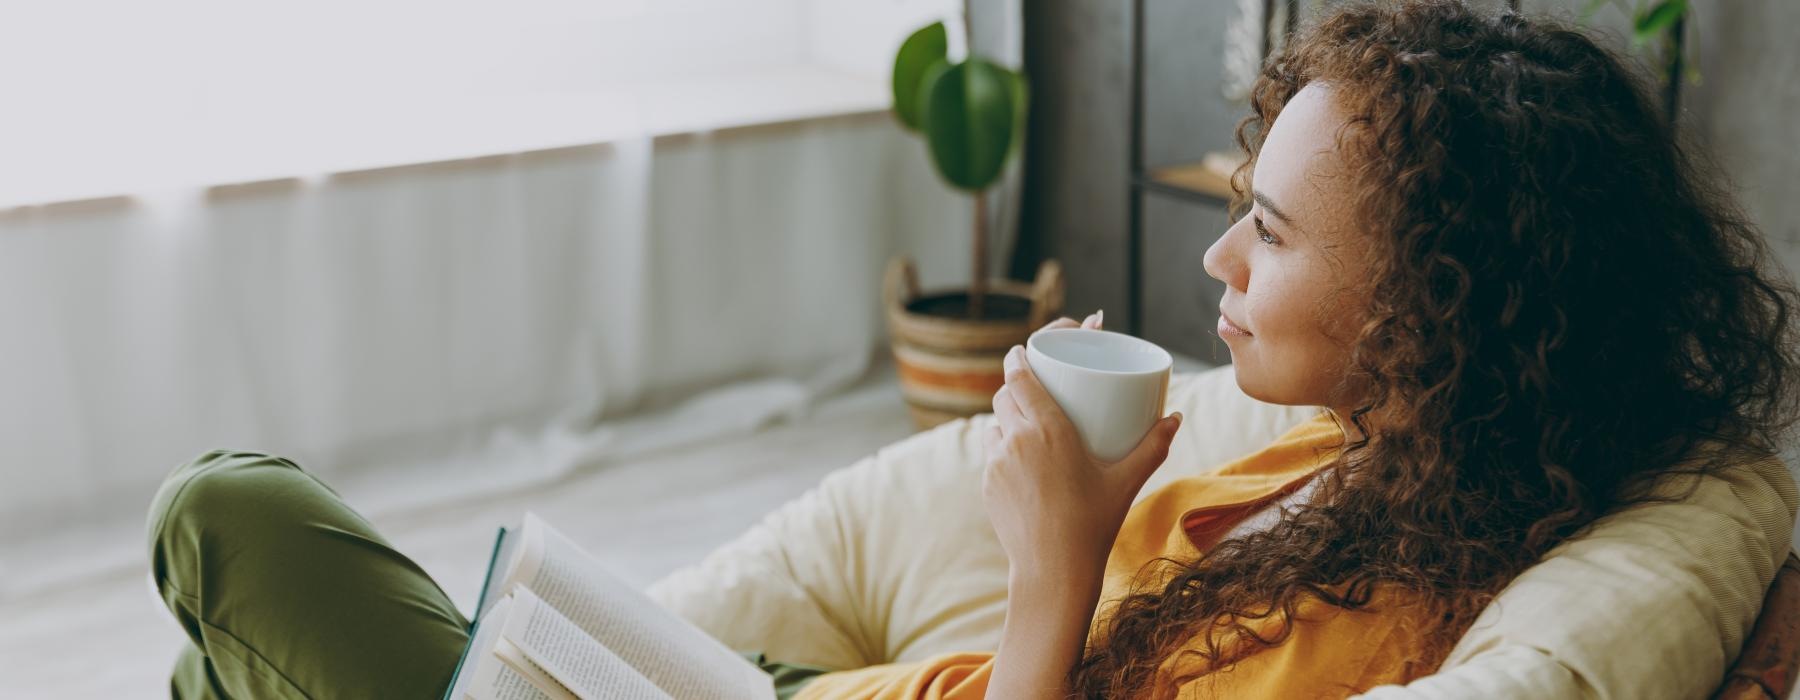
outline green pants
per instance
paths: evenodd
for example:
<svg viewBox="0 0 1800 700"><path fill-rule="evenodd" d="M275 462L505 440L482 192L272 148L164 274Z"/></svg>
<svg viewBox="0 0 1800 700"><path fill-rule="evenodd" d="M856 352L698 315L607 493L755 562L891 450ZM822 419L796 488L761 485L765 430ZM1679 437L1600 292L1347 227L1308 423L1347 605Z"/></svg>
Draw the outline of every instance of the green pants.
<svg viewBox="0 0 1800 700"><path fill-rule="evenodd" d="M440 698L445 693L468 637L468 621L423 569L395 549L329 487L291 461L266 454L215 450L177 467L160 486L148 514L150 557L155 587L191 640L176 661L170 687L174 698ZM825 669L769 661L758 651L744 651L744 656L775 676L779 696L785 700Z"/></svg>

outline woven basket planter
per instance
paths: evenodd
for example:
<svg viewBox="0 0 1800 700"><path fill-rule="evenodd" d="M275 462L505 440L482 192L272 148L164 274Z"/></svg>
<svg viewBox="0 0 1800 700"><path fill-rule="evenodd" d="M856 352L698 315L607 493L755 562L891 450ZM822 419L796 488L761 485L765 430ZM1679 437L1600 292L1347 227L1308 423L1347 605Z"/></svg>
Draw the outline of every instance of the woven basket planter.
<svg viewBox="0 0 1800 700"><path fill-rule="evenodd" d="M883 300L902 391L917 427L921 430L958 418L991 411L993 394L1004 385L1003 359L1009 347L1024 343L1030 334L1063 313L1064 284L1060 266L1054 259L1042 262L1031 284L1005 279L992 280L983 301L989 309L979 321L966 317L967 290L960 288L920 292L914 263L904 256L890 259L884 279Z"/></svg>

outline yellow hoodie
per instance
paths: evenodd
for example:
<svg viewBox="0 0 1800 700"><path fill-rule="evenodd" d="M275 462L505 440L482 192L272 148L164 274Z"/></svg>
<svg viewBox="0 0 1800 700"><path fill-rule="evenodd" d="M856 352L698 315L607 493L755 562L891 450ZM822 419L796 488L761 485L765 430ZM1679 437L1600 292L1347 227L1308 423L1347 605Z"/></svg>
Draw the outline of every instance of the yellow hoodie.
<svg viewBox="0 0 1800 700"><path fill-rule="evenodd" d="M1369 607L1349 612L1306 597L1290 622L1273 617L1244 623L1265 638L1287 623L1294 627L1283 644L1249 653L1234 664L1181 685L1176 698L1307 698L1348 696L1386 683L1401 683L1434 670L1407 662L1422 643L1420 611L1398 590L1377 588ZM1211 472L1173 481L1132 505L1108 558L1097 613L1090 629L1090 646L1098 640L1112 602L1123 596L1140 567L1160 557L1189 561L1219 541L1237 522L1301 486L1336 456L1344 437L1329 415L1322 412L1285 433L1268 446ZM888 664L822 674L801 688L794 700L978 700L984 697L993 666L993 651L946 652L917 662ZM1197 659L1177 653L1163 663L1165 673L1199 668Z"/></svg>

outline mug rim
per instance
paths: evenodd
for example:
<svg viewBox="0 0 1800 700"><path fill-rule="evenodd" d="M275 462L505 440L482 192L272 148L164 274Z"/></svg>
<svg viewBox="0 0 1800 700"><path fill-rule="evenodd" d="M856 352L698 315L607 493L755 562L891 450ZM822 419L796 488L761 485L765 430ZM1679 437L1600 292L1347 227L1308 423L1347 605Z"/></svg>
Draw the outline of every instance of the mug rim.
<svg viewBox="0 0 1800 700"><path fill-rule="evenodd" d="M1110 375L1150 375L1172 370L1173 360L1172 354L1156 343L1128 334L1103 329L1081 328L1057 328L1053 329L1041 329L1027 337L1026 348L1056 363L1082 371ZM1153 349L1160 360L1159 366L1153 369L1132 371L1095 368L1072 363L1068 361L1054 356L1038 347L1037 338L1046 335L1066 335L1080 333L1101 333L1125 339L1125 342Z"/></svg>

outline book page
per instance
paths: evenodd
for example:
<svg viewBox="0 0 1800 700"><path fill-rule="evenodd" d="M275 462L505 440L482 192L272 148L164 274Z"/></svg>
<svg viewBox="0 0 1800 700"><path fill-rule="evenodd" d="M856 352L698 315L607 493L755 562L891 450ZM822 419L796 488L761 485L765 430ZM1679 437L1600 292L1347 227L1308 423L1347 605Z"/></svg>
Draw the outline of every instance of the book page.
<svg viewBox="0 0 1800 700"><path fill-rule="evenodd" d="M578 695L541 666L524 651L504 637L497 641L493 655L505 663L508 668L552 700L583 700Z"/></svg>
<svg viewBox="0 0 1800 700"><path fill-rule="evenodd" d="M486 654L480 659L473 677L474 689L469 691L465 697L471 700L564 700L546 693L495 654Z"/></svg>
<svg viewBox="0 0 1800 700"><path fill-rule="evenodd" d="M672 700L669 695L550 606L537 598L527 587L517 587L513 593L513 612L502 630L503 644L510 642L531 662L582 700Z"/></svg>
<svg viewBox="0 0 1800 700"><path fill-rule="evenodd" d="M446 697L452 700L562 700L541 690L524 676L496 656L495 647L500 638L500 632L509 612L510 597L495 603L482 621L477 623L468 652L469 656Z"/></svg>
<svg viewBox="0 0 1800 700"><path fill-rule="evenodd" d="M527 513L521 531L526 551L535 551L535 567L520 567L518 580L592 638L674 698L704 698L724 700L774 700L773 677L688 621L667 610L605 568L587 552L532 513Z"/></svg>

